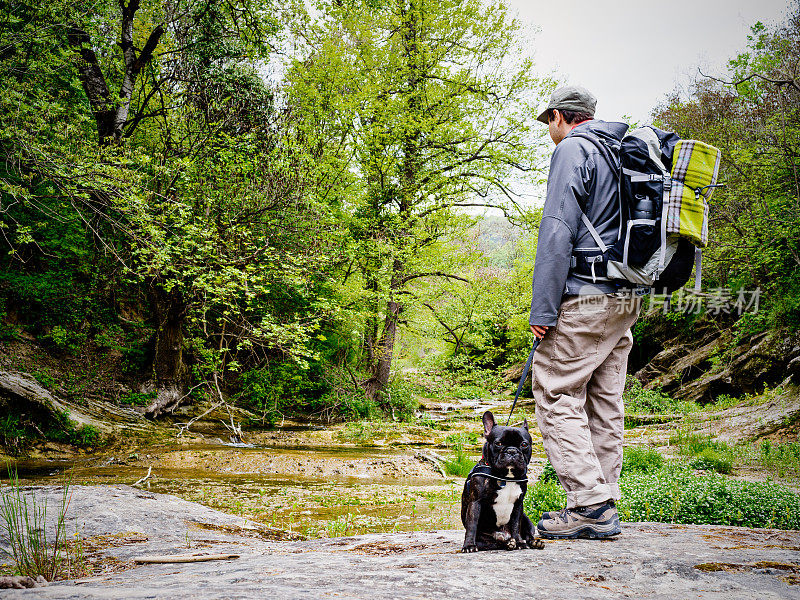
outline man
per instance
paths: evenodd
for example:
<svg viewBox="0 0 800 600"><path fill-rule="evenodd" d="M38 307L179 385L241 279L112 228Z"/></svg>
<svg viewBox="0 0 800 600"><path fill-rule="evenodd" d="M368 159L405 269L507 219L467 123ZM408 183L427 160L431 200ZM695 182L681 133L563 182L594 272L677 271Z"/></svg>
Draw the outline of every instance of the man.
<svg viewBox="0 0 800 600"><path fill-rule="evenodd" d="M545 513L537 526L543 538L608 537L621 532L615 502L621 497L618 482L621 469L624 416L622 396L632 338L630 330L638 315L642 300L617 282L600 277L578 275L571 268L574 252L602 252L585 221L589 221L605 245L610 246L617 240L622 228L616 174L610 163L617 159L615 152L602 152L597 143L616 149L628 126L623 123L609 123L594 119L596 100L584 87L568 86L557 89L538 120L548 124L550 136L556 145L551 161L533 277L533 296L529 323L536 337L541 339L533 364L533 388L537 418L547 456L567 494L567 507L559 513Z"/></svg>

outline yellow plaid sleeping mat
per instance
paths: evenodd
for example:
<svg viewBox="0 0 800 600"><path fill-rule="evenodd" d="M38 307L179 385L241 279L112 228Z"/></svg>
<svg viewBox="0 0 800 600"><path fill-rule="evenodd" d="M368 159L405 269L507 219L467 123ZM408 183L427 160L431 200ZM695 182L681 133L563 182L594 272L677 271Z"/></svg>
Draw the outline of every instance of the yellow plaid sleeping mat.
<svg viewBox="0 0 800 600"><path fill-rule="evenodd" d="M689 238L695 246L704 247L708 244L708 200L713 192L714 187L708 187L716 184L721 157L721 152L715 147L696 140L680 140L676 145L673 155L674 157L671 176L673 181L670 192L666 218L666 231Z"/></svg>

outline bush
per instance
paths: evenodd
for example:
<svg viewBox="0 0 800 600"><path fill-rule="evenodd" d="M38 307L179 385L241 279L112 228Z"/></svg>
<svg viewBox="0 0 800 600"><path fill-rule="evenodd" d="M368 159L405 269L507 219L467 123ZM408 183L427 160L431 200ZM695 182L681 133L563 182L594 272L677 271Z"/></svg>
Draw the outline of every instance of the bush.
<svg viewBox="0 0 800 600"><path fill-rule="evenodd" d="M454 387L451 392L454 397L461 399L478 399L487 395L487 390L481 386L473 385L460 385Z"/></svg>
<svg viewBox="0 0 800 600"><path fill-rule="evenodd" d="M244 407L261 414L262 420L272 424L289 410L315 409L319 407L319 400L326 388L319 363L312 363L307 370L294 363L288 362L274 363L264 368L243 372L240 378L241 390L235 399Z"/></svg>
<svg viewBox="0 0 800 600"><path fill-rule="evenodd" d="M733 470L733 459L731 455L712 448L705 448L689 463L692 468L702 470L709 470L724 474L730 474Z"/></svg>
<svg viewBox="0 0 800 600"><path fill-rule="evenodd" d="M445 443L453 448L453 455L449 458L443 460L445 473L452 476L467 477L477 462L468 456L463 447L472 439L470 434L463 433L459 433L446 436Z"/></svg>
<svg viewBox="0 0 800 600"><path fill-rule="evenodd" d="M119 402L124 405L141 406L145 406L155 399L157 392L141 393L130 391L119 398Z"/></svg>
<svg viewBox="0 0 800 600"><path fill-rule="evenodd" d="M545 464L542 472L539 477L538 481L543 482L554 482L558 483L558 479L557 474L552 464L548 460Z"/></svg>
<svg viewBox="0 0 800 600"><path fill-rule="evenodd" d="M623 398L626 413L664 414L669 413L675 413L684 414L698 409L697 405L693 403L674 399L659 390L648 390L643 388L641 382L634 377L629 376L626 383Z"/></svg>
<svg viewBox="0 0 800 600"><path fill-rule="evenodd" d="M389 384L388 388L384 393L384 399L393 418L405 422L410 422L414 420L419 404L412 392L412 387L407 383L399 380L395 380Z"/></svg>
<svg viewBox="0 0 800 600"><path fill-rule="evenodd" d="M68 417L68 412L60 412L55 414L55 417L48 428L44 430L45 439L58 442L67 443L75 446L86 447L98 445L101 440L101 433L99 429L91 425L83 425L79 427L75 427Z"/></svg>
<svg viewBox="0 0 800 600"><path fill-rule="evenodd" d="M566 506L566 495L563 489L556 479L540 479L538 482L529 486L524 501L524 508L525 512L535 523L540 517L543 512L560 510Z"/></svg>
<svg viewBox="0 0 800 600"><path fill-rule="evenodd" d="M663 468L665 462L663 456L656 450L652 448L634 447L624 449L622 472L624 474L635 472L644 473L653 473Z"/></svg>
<svg viewBox="0 0 800 600"><path fill-rule="evenodd" d="M453 476L464 477L464 478L468 476L475 464L474 460L470 458L462 448L455 448L454 453L451 457L443 460L444 469L446 474Z"/></svg>

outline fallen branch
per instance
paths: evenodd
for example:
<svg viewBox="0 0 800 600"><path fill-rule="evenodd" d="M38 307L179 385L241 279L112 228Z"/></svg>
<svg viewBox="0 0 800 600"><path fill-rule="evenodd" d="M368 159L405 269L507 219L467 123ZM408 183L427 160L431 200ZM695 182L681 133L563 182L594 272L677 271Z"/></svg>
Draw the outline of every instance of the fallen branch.
<svg viewBox="0 0 800 600"><path fill-rule="evenodd" d="M143 477L131 485L134 486L138 485L148 480L151 476L152 470L152 466L150 466L148 470L147 475Z"/></svg>
<svg viewBox="0 0 800 600"><path fill-rule="evenodd" d="M134 562L141 564L159 564L182 563L190 563L211 561L218 560L225 560L236 559L241 556L237 554L208 554L200 555L196 554L188 555L182 555L145 556L138 557L134 557Z"/></svg>
<svg viewBox="0 0 800 600"><path fill-rule="evenodd" d="M447 476L443 468L443 462L440 458L433 455L421 452L417 452L416 457L427 461L432 463L437 469L443 477L447 477Z"/></svg>

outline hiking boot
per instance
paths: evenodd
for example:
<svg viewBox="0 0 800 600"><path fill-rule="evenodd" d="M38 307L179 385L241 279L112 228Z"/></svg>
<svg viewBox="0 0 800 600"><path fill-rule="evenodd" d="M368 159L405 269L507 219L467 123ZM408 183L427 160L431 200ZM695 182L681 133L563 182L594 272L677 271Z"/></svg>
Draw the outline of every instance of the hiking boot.
<svg viewBox="0 0 800 600"><path fill-rule="evenodd" d="M607 538L621 533L617 509L611 501L601 504L571 509L565 509L546 519L547 512L538 523L537 528L541 537L547 539L572 539L580 537L598 539Z"/></svg>
<svg viewBox="0 0 800 600"><path fill-rule="evenodd" d="M554 519L561 513L566 509L562 509L558 511L550 511L542 513L540 521L545 521L550 519ZM606 503L609 504L613 507L615 506L615 501L611 500Z"/></svg>

